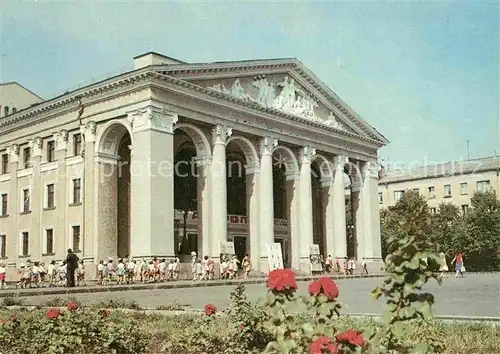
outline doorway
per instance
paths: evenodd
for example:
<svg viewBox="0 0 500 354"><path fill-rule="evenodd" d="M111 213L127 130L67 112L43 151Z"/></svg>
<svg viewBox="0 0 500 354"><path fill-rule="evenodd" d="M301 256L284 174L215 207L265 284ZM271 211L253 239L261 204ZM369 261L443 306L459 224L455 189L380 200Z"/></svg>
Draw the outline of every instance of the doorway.
<svg viewBox="0 0 500 354"><path fill-rule="evenodd" d="M244 257L247 252L246 247L246 236L239 235L235 236L233 236L233 241L234 245L235 253L239 261L242 262L242 261Z"/></svg>

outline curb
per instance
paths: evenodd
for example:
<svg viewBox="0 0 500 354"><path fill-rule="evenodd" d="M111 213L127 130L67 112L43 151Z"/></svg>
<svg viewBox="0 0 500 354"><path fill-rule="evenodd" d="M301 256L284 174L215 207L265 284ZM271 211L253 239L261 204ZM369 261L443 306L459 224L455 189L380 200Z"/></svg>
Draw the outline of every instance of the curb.
<svg viewBox="0 0 500 354"><path fill-rule="evenodd" d="M254 278L256 279L238 280L217 280L201 282L184 281L160 283L124 285L102 286L95 286L68 288L42 288L7 290L0 292L0 298L11 297L25 297L49 295L68 295L75 294L96 293L126 291L149 290L190 288L234 285L243 284L262 284L266 282L268 278ZM385 276L385 274L377 273L368 275L333 275L328 277L334 280L354 279L375 278L379 278ZM296 281L311 281L327 275L319 276L297 276Z"/></svg>
<svg viewBox="0 0 500 354"><path fill-rule="evenodd" d="M433 315L433 319L442 321L459 322L487 322L498 323L500 326L500 317L482 316L465 316L443 315ZM350 313L346 313L342 315L355 318L359 318L366 317L379 319L383 316L380 314L374 314Z"/></svg>

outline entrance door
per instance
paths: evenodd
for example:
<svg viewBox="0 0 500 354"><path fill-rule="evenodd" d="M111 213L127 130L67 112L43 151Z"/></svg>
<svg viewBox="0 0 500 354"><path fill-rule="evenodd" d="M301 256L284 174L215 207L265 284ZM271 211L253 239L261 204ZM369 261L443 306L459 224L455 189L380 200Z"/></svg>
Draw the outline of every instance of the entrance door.
<svg viewBox="0 0 500 354"><path fill-rule="evenodd" d="M243 259L245 255L246 252L247 254L246 247L246 237L244 236L233 236L233 238L235 253L239 261L242 262Z"/></svg>

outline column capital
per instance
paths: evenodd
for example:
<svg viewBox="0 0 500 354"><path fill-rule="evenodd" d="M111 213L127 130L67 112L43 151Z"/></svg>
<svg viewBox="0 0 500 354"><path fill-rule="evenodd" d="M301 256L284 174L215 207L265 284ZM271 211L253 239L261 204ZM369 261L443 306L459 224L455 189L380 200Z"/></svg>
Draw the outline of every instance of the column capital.
<svg viewBox="0 0 500 354"><path fill-rule="evenodd" d="M97 126L95 121L90 121L85 124L80 125L80 131L84 138L84 143L91 142L95 142L96 130Z"/></svg>
<svg viewBox="0 0 500 354"><path fill-rule="evenodd" d="M345 155L338 155L334 157L333 161L335 169L343 169L345 166L349 161L348 157Z"/></svg>
<svg viewBox="0 0 500 354"><path fill-rule="evenodd" d="M374 178L378 179L381 166L378 162L374 161L368 161L363 164L363 166L362 173L364 177Z"/></svg>
<svg viewBox="0 0 500 354"><path fill-rule="evenodd" d="M212 128L212 144L214 145L219 144L223 144L225 145L227 140L232 134L232 128L222 124L218 124Z"/></svg>
<svg viewBox="0 0 500 354"><path fill-rule="evenodd" d="M301 163L311 163L313 158L316 154L316 149L308 145L306 145L300 149L300 155Z"/></svg>
<svg viewBox="0 0 500 354"><path fill-rule="evenodd" d="M9 156L10 162L18 162L19 158L19 154L20 148L18 144L13 144L6 149L6 151Z"/></svg>
<svg viewBox="0 0 500 354"><path fill-rule="evenodd" d="M67 149L68 135L68 131L63 129L54 134L54 139L56 142L56 149L59 150L65 150Z"/></svg>
<svg viewBox="0 0 500 354"><path fill-rule="evenodd" d="M36 137L34 138L29 140L29 148L30 146L32 156L35 157L41 156L42 152L42 147L43 141L41 137Z"/></svg>
<svg viewBox="0 0 500 354"><path fill-rule="evenodd" d="M160 108L152 106L138 109L128 113L128 120L132 127L133 133L148 130L153 130L173 134L174 130L174 126L178 120L178 115Z"/></svg>
<svg viewBox="0 0 500 354"><path fill-rule="evenodd" d="M278 139L274 137L268 136L264 136L260 141L260 154L261 156L266 155L271 155L274 149L274 148L278 146Z"/></svg>

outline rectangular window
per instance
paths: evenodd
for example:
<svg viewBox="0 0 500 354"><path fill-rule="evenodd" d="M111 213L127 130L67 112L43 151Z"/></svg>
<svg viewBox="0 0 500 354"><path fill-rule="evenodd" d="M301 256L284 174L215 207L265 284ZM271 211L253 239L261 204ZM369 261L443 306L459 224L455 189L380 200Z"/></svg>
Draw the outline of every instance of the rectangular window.
<svg viewBox="0 0 500 354"><path fill-rule="evenodd" d="M27 147L23 149L23 161L24 167L25 169L31 167L31 149L28 147Z"/></svg>
<svg viewBox="0 0 500 354"><path fill-rule="evenodd" d="M452 196L451 189L451 185L449 184L445 185L444 186L444 197L446 198L450 198Z"/></svg>
<svg viewBox="0 0 500 354"><path fill-rule="evenodd" d="M435 199L435 187L433 186L429 187L428 188L428 198L431 199Z"/></svg>
<svg viewBox="0 0 500 354"><path fill-rule="evenodd" d="M74 156L80 156L82 151L82 138L81 134L74 134L73 137L73 148Z"/></svg>
<svg viewBox="0 0 500 354"><path fill-rule="evenodd" d="M30 210L30 193L29 189L24 189L23 192L23 196L22 203L23 201L22 211L25 212L29 212Z"/></svg>
<svg viewBox="0 0 500 354"><path fill-rule="evenodd" d="M46 250L45 248L46 254L53 254L54 252L54 240L53 229L46 229Z"/></svg>
<svg viewBox="0 0 500 354"><path fill-rule="evenodd" d="M435 214L436 213L436 209L437 208L434 207L430 208L430 212L431 214Z"/></svg>
<svg viewBox="0 0 500 354"><path fill-rule="evenodd" d="M379 193L379 204L383 204L383 193Z"/></svg>
<svg viewBox="0 0 500 354"><path fill-rule="evenodd" d="M72 226L72 234L73 246L73 250L76 254L76 252L80 252L80 226L78 225L74 225L76 226Z"/></svg>
<svg viewBox="0 0 500 354"><path fill-rule="evenodd" d="M27 232L22 232L21 237L21 247L22 245L21 254L23 256L28 256L29 254L29 233Z"/></svg>
<svg viewBox="0 0 500 354"><path fill-rule="evenodd" d="M79 179L73 179L73 204L76 204L81 202L81 179L77 178Z"/></svg>
<svg viewBox="0 0 500 354"><path fill-rule="evenodd" d="M1 216L7 216L8 214L8 195L6 194L2 194L1 197Z"/></svg>
<svg viewBox="0 0 500 354"><path fill-rule="evenodd" d="M404 195L404 191L402 190L398 191L394 191L394 199L396 202L402 199Z"/></svg>
<svg viewBox="0 0 500 354"><path fill-rule="evenodd" d="M0 258L7 258L6 249L7 244L6 243L6 236L7 235L3 234L1 235L0 236Z"/></svg>
<svg viewBox="0 0 500 354"><path fill-rule="evenodd" d="M467 195L468 193L468 184L466 183L461 183L460 186L460 191L461 195Z"/></svg>
<svg viewBox="0 0 500 354"><path fill-rule="evenodd" d="M3 174L7 174L9 171L9 161L8 154L2 154L1 169L1 173Z"/></svg>
<svg viewBox="0 0 500 354"><path fill-rule="evenodd" d="M419 194L420 189L418 188L413 188L413 192L417 194Z"/></svg>
<svg viewBox="0 0 500 354"><path fill-rule="evenodd" d="M490 188L490 181L488 180L484 181L478 181L477 184L477 188L476 188L478 192L485 192L489 190Z"/></svg>
<svg viewBox="0 0 500 354"><path fill-rule="evenodd" d="M467 213L468 209L468 205L466 204L461 206L462 210L462 213L465 215Z"/></svg>
<svg viewBox="0 0 500 354"><path fill-rule="evenodd" d="M48 185L47 186L47 208L54 208L55 206L54 186L54 184L50 184Z"/></svg>
<svg viewBox="0 0 500 354"><path fill-rule="evenodd" d="M50 162L55 161L55 141L48 141L47 146L47 162Z"/></svg>

